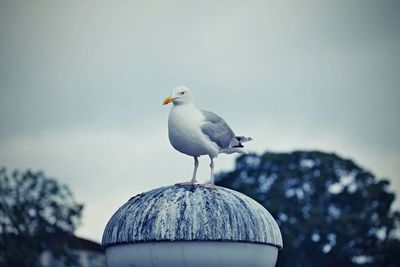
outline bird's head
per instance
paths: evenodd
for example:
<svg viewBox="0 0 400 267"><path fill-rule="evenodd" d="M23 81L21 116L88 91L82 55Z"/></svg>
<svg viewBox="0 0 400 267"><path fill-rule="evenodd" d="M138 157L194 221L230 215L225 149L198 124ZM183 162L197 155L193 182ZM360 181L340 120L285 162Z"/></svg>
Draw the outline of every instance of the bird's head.
<svg viewBox="0 0 400 267"><path fill-rule="evenodd" d="M192 91L188 88L184 86L178 86L174 88L173 88L170 96L164 99L163 104L164 105L166 105L172 102L175 105L183 104L192 102Z"/></svg>

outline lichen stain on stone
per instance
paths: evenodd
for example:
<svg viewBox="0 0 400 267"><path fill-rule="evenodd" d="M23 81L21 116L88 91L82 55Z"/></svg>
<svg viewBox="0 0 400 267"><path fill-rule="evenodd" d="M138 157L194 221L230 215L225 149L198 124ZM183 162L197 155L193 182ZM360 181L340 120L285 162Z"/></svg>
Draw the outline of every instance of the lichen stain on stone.
<svg viewBox="0 0 400 267"><path fill-rule="evenodd" d="M209 190L197 185L191 186L183 186L175 185L158 188L131 198L114 214L108 223L104 232L102 243L104 247L125 243L131 243L151 241L232 241L240 242L261 243L272 245L282 248L282 239L280 231L275 221L268 211L257 202L243 194L220 186L215 190Z"/></svg>

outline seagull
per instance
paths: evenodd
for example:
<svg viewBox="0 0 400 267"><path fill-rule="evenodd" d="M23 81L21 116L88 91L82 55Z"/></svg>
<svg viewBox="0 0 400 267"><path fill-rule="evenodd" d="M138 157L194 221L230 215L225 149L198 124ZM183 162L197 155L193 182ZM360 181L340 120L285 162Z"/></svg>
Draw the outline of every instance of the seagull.
<svg viewBox="0 0 400 267"><path fill-rule="evenodd" d="M192 179L188 182L180 183L180 185L192 185L198 183L196 179L196 175L199 164L198 157L204 155L208 155L211 161L210 166L211 171L210 182L202 185L204 188L215 189L214 178L214 159L221 153L229 154L236 153L248 154L242 143L253 140L251 137L240 136L236 136L227 123L219 116L213 112L201 110L196 107L193 101L193 95L191 90L184 86L179 86L172 89L171 95L163 100L163 106L172 102L173 106L169 112L168 125L168 132L171 145L178 151L194 158L194 169Z"/></svg>

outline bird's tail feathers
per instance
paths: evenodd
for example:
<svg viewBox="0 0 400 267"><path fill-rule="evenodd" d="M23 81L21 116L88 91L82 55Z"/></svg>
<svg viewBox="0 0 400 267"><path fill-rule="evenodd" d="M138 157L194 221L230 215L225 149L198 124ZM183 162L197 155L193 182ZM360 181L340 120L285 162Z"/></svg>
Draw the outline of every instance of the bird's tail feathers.
<svg viewBox="0 0 400 267"><path fill-rule="evenodd" d="M253 139L252 137L238 136L235 137L239 143L246 143L244 142L252 141Z"/></svg>
<svg viewBox="0 0 400 267"><path fill-rule="evenodd" d="M241 136L237 136L233 138L232 139L230 143L230 147L233 148L241 148L244 146L241 144L249 141L251 141L254 139L250 137Z"/></svg>

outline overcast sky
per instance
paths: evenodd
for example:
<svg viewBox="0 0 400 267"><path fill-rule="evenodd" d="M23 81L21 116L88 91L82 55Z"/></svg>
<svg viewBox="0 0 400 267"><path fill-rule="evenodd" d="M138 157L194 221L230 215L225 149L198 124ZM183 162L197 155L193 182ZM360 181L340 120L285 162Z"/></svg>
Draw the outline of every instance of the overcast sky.
<svg viewBox="0 0 400 267"><path fill-rule="evenodd" d="M78 235L99 241L106 223L116 209L133 195L160 186L187 180L192 173L192 159L173 150L167 138L167 120L169 108L161 105L162 99L170 94L171 87L185 85L193 89L197 107L221 114L237 133L254 137L255 141L248 144L249 151L262 152L267 151L284 152L300 149L334 152L351 159L380 177L390 178L393 190L400 194L400 38L399 1L200 1L53 1L0 1L0 165L10 168L42 170L49 176L56 178L70 186L78 200L85 204L83 223L78 231ZM235 156L222 154L216 161L217 170L232 169ZM199 174L203 181L208 177L208 159L200 160Z"/></svg>

